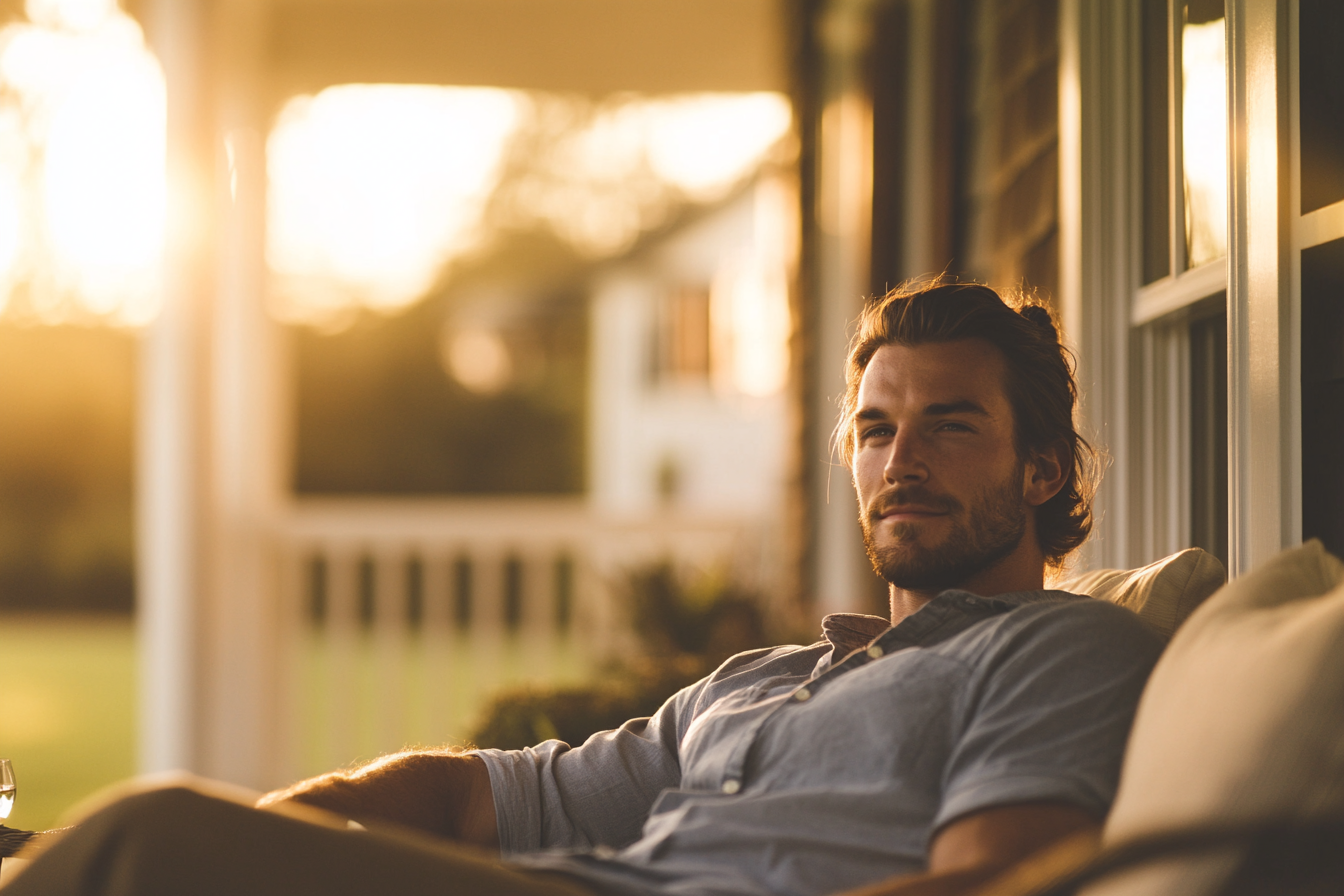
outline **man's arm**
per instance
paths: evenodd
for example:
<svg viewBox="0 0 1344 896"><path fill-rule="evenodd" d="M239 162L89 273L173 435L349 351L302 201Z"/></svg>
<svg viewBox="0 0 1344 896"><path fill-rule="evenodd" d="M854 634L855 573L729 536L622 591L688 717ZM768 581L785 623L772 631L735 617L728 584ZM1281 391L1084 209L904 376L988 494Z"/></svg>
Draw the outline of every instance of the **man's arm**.
<svg viewBox="0 0 1344 896"><path fill-rule="evenodd" d="M1067 838L1085 835L1095 838L1099 836L1101 826L1093 816L1074 806L1061 803L1027 803L990 808L954 820L937 833L930 847L928 872L917 875L904 875L848 892L845 896L958 896L969 893L1027 857Z"/></svg>
<svg viewBox="0 0 1344 896"><path fill-rule="evenodd" d="M445 752L407 752L386 756L355 770L329 773L265 795L257 803L258 808L273 808L291 802L314 806L374 828L380 823L393 823L484 848L497 850L499 846L492 789L485 763L477 757Z"/></svg>

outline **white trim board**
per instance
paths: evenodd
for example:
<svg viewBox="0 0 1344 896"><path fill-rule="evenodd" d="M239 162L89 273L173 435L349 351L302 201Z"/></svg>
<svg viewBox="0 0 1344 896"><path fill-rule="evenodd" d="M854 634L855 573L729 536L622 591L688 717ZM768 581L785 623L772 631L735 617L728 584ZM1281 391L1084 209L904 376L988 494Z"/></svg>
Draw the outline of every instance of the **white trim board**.
<svg viewBox="0 0 1344 896"><path fill-rule="evenodd" d="M1130 322L1135 327L1142 326L1181 310L1202 299L1227 289L1227 259L1223 257L1172 277L1166 277L1138 289L1131 309Z"/></svg>
<svg viewBox="0 0 1344 896"><path fill-rule="evenodd" d="M1303 215L1298 219L1294 241L1296 249L1306 249L1344 237L1344 200Z"/></svg>

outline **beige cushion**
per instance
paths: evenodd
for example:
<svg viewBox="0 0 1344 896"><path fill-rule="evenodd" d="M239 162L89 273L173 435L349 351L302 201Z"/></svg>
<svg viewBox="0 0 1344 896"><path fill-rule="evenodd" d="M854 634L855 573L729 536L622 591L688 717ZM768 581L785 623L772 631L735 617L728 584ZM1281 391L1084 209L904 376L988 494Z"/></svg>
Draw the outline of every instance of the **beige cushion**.
<svg viewBox="0 0 1344 896"><path fill-rule="evenodd" d="M1220 590L1185 622L1161 658L1143 695L1125 757L1117 799L1105 828L1105 842L1112 843L1142 834L1200 823L1308 815L1344 808L1344 565L1315 541L1286 552ZM1170 863L1091 889L1087 893L1197 896L1211 891L1232 866L1227 856L1208 860Z"/></svg>
<svg viewBox="0 0 1344 896"><path fill-rule="evenodd" d="M1199 548L1189 548L1136 570L1098 570L1067 575L1052 584L1055 588L1110 601L1135 612L1164 638L1170 638L1176 629L1197 607L1227 581L1225 570L1217 558Z"/></svg>

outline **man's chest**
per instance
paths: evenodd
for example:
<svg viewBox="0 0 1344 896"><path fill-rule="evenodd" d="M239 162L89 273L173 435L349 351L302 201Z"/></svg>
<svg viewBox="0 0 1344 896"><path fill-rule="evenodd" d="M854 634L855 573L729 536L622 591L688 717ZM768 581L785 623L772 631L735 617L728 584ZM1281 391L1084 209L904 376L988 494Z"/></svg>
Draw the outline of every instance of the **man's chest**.
<svg viewBox="0 0 1344 896"><path fill-rule="evenodd" d="M967 685L967 666L940 652L912 647L874 661L834 670L815 679L774 679L719 698L698 716L681 742L682 790L734 792L860 787L902 779L936 787L961 728Z"/></svg>

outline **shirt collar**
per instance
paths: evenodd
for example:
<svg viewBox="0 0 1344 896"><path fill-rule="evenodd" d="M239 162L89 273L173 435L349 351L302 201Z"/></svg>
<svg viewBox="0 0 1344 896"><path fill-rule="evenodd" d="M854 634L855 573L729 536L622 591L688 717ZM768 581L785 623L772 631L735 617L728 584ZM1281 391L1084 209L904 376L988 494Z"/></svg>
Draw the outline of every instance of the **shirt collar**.
<svg viewBox="0 0 1344 896"><path fill-rule="evenodd" d="M949 589L942 592L922 608L893 628L888 618L864 614L836 613L828 615L822 619L822 636L834 647L827 658L832 663L856 650L866 648L879 638L901 642L902 646L933 643L951 635L976 621L1028 604L1086 599L1066 591L1044 590L1010 592L987 598L957 589ZM894 637L889 639L885 636L891 631Z"/></svg>

